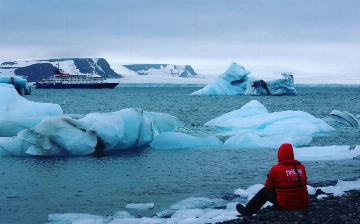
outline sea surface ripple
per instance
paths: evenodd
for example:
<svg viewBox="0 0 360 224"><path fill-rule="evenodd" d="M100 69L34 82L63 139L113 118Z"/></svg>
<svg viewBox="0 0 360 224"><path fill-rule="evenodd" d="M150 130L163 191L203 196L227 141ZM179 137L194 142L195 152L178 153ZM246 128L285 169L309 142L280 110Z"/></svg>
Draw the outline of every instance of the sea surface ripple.
<svg viewBox="0 0 360 224"><path fill-rule="evenodd" d="M1 201L0 214L0 223L33 223L46 223L48 213L84 213L96 215L111 215L119 211L127 211L136 217L153 216L181 200L191 197L200 197L217 198L233 193L235 189L248 187L254 184L263 183L271 166L277 162L277 149L242 149L219 147L209 147L194 149L170 150L155 150L148 147L142 147L117 153L76 157L1 157L0 194ZM360 99L359 88L333 87L311 87L297 88L298 96L189 96L200 87L118 87L113 89L93 90L48 90L34 89L32 95L24 96L30 101L56 103L62 107L65 114L85 114L95 112L110 112L128 108L140 108L150 111L166 113L177 117L185 123L184 131L192 134L211 133L211 130L201 126L206 122L225 113L241 108L245 104L254 99L258 100L271 112L290 110L298 110L307 112L318 118L323 118L333 110L347 111L355 115L360 114ZM360 173L360 160L344 160L340 161L324 161L304 162L307 169L310 184L326 180L333 180L357 177ZM329 135L315 137L310 146L347 145L353 148L360 143L359 129L344 127ZM154 203L155 207L150 210L129 210L124 207L130 203Z"/></svg>

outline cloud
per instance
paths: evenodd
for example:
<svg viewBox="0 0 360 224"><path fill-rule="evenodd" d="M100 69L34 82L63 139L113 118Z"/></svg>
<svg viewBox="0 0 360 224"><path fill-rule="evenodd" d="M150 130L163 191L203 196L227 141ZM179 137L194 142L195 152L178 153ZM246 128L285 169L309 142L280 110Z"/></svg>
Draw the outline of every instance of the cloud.
<svg viewBox="0 0 360 224"><path fill-rule="evenodd" d="M357 11L360 6L360 1L354 0L339 1L335 0L323 1L305 1L259 0L249 1L227 0L222 1L212 0L199 0L195 1L185 0L137 0L108 1L94 0L74 0L70 1L54 0L50 1L42 0L23 1L19 0L8 1L0 0L0 52L0 60L12 60L69 57L103 57L112 61L134 63L160 63L189 64L196 63L200 66L227 66L234 61L244 65L248 64L292 66L296 69L307 71L315 69L322 71L349 68L356 70L360 56L357 51L360 44L360 23L360 16Z"/></svg>

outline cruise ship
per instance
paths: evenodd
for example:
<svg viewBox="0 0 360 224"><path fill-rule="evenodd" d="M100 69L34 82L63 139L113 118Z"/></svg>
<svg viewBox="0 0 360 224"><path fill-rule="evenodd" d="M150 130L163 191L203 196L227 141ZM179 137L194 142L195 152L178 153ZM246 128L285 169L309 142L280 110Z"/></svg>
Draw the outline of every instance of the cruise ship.
<svg viewBox="0 0 360 224"><path fill-rule="evenodd" d="M98 89L107 88L111 89L117 86L119 82L109 82L105 79L99 75L95 74L73 74L65 73L59 68L59 64L57 64L57 68L54 71L54 75L49 78L44 79L41 81L35 83L35 87L41 89L58 89L81 88L87 88L87 89L91 88Z"/></svg>

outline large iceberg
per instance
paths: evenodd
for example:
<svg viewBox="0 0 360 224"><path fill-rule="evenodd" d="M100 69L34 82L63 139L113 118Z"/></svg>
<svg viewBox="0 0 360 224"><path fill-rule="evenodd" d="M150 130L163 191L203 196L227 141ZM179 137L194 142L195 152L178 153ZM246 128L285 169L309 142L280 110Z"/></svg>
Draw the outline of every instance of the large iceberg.
<svg viewBox="0 0 360 224"><path fill-rule="evenodd" d="M178 127L182 127L183 123L176 117L163 113L145 111L139 108L127 108L116 112L106 113L92 113L87 115L83 118L78 120L74 120L74 124L78 127L88 131L92 130L96 132L99 140L98 143L105 151L113 150L126 149L132 147L148 145L156 136L163 132L175 131Z"/></svg>
<svg viewBox="0 0 360 224"><path fill-rule="evenodd" d="M246 131L258 134L263 136L266 135L282 135L305 136L312 136L318 134L322 134L335 131L334 127L329 126L326 122L307 113L302 111L294 111L290 110L278 112L269 113L265 107L257 100L252 100L239 109L222 115L205 123L205 126L211 126L218 127L225 131L239 133Z"/></svg>
<svg viewBox="0 0 360 224"><path fill-rule="evenodd" d="M35 155L39 156L72 155L87 155L92 153L96 150L106 150L106 151L127 149L127 148L147 145L152 141L155 136L164 131L173 131L184 124L176 118L170 115L154 112L149 112L134 108L128 108L116 112L100 114L90 114L79 120L64 116L43 119L39 124L32 128L26 129L19 132L16 137L0 137L0 155L10 156L11 155L16 156Z"/></svg>
<svg viewBox="0 0 360 224"><path fill-rule="evenodd" d="M14 88L0 87L0 91L2 95L0 99L0 156L28 156L33 155L44 156L67 155L87 155L92 153L96 150L120 150L149 144L155 137L163 132L173 131L184 124L177 118L167 114L156 112L150 112L137 108L127 108L119 111L108 113L91 113L80 119L76 119L68 115L64 115L60 106L56 104L46 103L40 103L29 101L18 94Z"/></svg>
<svg viewBox="0 0 360 224"><path fill-rule="evenodd" d="M263 80L257 80L253 77L248 77L250 71L245 70L245 68L233 62L227 70L222 74L216 77L213 81L203 88L190 94L193 95L297 95L296 89L294 87L294 82L292 74L283 73L284 78L270 81L266 82Z"/></svg>

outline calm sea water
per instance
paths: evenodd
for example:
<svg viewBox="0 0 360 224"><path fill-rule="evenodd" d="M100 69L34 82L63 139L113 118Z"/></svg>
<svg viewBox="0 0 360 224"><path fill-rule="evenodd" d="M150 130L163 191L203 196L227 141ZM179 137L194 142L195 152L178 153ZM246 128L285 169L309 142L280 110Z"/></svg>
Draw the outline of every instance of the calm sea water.
<svg viewBox="0 0 360 224"><path fill-rule="evenodd" d="M253 184L263 183L270 168L277 160L276 156L277 150L233 149L221 147L175 150L156 150L144 147L113 154L53 158L29 157L0 157L0 223L46 223L48 214L59 213L84 213L96 215L111 215L124 210L137 217L150 216L169 208L173 204L189 197L201 197L216 198L231 194L238 188L245 188ZM320 119L335 109L348 111L355 115L360 114L360 88L314 88L297 88L298 96L189 96L199 87L119 87L111 90L33 90L32 95L24 97L29 100L39 102L48 102L60 104L66 114L85 114L93 112L110 112L132 107L174 115L184 122L186 126L183 131L193 134L210 131L200 125L225 113L238 109L251 100L255 99L262 103L270 112L289 110L299 110L307 112ZM306 165L310 184L325 180L335 180L360 176L360 160L345 160L339 161L302 162ZM336 133L330 135L315 137L311 146L342 145L350 145L351 148L360 143L360 129L350 128L338 128ZM130 203L155 203L154 209L145 211L129 210L124 207Z"/></svg>

